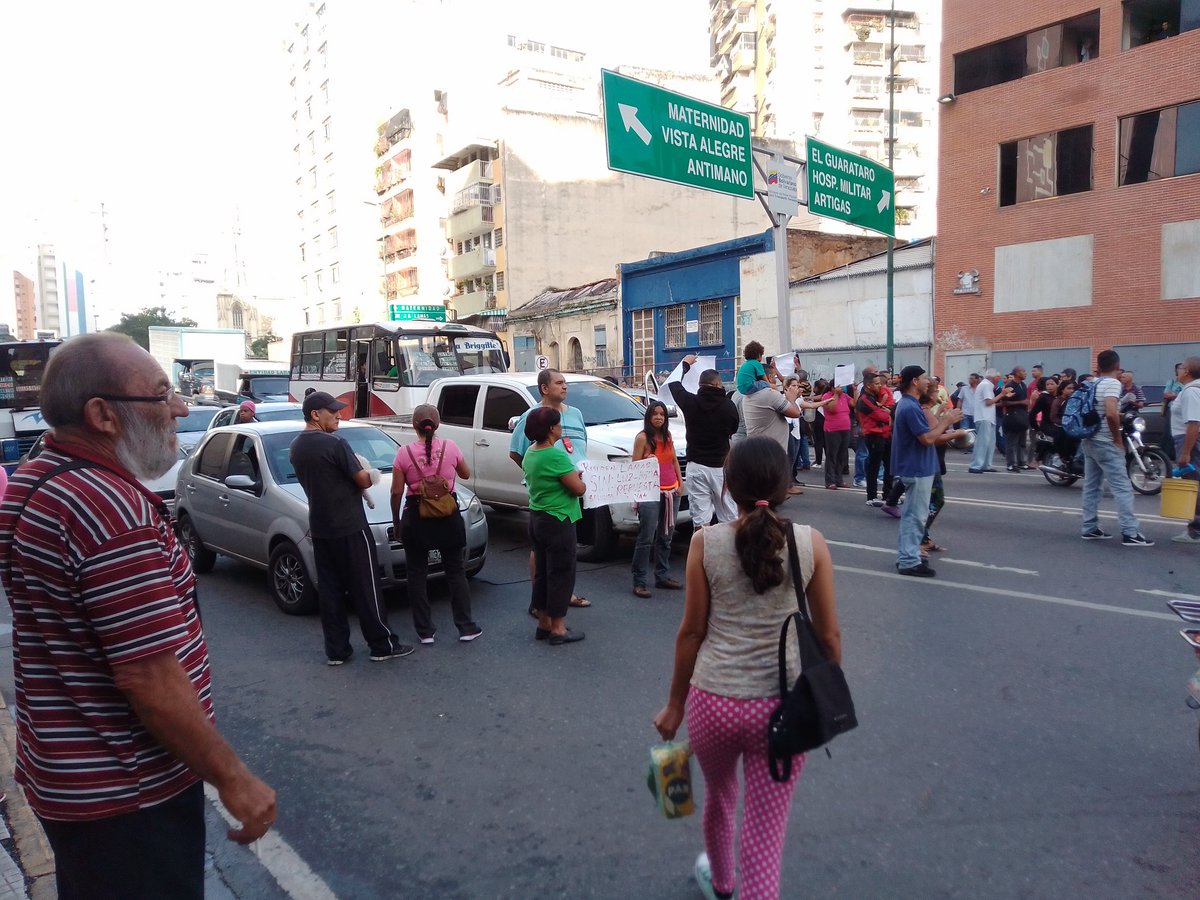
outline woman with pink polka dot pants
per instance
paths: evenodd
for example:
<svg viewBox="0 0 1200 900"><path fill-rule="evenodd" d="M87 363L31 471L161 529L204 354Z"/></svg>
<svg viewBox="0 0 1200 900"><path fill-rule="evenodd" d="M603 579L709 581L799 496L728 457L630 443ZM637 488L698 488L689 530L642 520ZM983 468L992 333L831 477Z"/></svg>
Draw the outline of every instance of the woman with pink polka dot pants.
<svg viewBox="0 0 1200 900"><path fill-rule="evenodd" d="M768 772L767 724L778 702L778 639L783 620L797 608L788 557L787 530L793 530L799 557L800 573L816 633L829 660L841 661L841 644L836 612L832 559L821 533L807 526L796 525L779 515L779 507L789 499L790 472L787 456L778 441L756 436L733 446L725 464L725 485L740 510L736 521L702 528L693 537L687 560L685 610L676 642L674 671L668 701L653 722L664 740L672 740L686 715L690 742L705 779L703 826L705 850L696 861L696 879L706 899L731 898L736 890L739 900L776 900L780 895L781 859L793 791L803 767L803 758L795 760L788 783L774 783ZM746 788L739 846L734 849L740 759ZM793 682L799 671L798 646L793 642L788 651L788 680Z"/></svg>

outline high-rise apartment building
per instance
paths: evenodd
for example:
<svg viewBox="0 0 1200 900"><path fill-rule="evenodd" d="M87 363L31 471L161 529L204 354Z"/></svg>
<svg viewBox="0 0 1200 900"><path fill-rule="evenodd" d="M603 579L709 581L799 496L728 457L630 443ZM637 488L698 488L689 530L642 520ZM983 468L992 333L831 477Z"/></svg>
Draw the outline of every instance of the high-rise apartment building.
<svg viewBox="0 0 1200 900"><path fill-rule="evenodd" d="M719 79L722 106L749 114L754 136L802 143L806 134L885 163L889 160L889 84L894 88L891 138L896 179L897 235L908 238L930 236L936 231L937 94L941 4L935 0L899 0L895 4L893 45L893 0L710 0L710 59ZM824 220L822 230L845 231L845 224Z"/></svg>
<svg viewBox="0 0 1200 900"><path fill-rule="evenodd" d="M36 311L36 300L33 280L14 270L13 277L15 313L15 336L20 340L32 340L37 326Z"/></svg>
<svg viewBox="0 0 1200 900"><path fill-rule="evenodd" d="M950 383L986 364L1005 372L1017 364L1092 371L1097 351L1114 346L1141 386L1165 385L1175 361L1200 351L1200 59L1200 3L1195 0L1051 0L1035 4L982 4L969 0L945 0L942 93L950 101L941 112L939 230L935 288L935 364Z"/></svg>
<svg viewBox="0 0 1200 900"><path fill-rule="evenodd" d="M63 335L59 281L60 277L58 261L53 244L40 244L37 249L37 275L38 281L36 321L38 331L52 332L56 335Z"/></svg>

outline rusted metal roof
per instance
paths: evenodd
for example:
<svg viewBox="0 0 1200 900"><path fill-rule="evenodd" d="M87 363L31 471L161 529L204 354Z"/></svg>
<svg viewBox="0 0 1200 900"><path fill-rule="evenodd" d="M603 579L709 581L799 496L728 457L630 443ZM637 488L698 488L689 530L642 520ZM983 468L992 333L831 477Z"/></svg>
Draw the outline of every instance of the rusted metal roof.
<svg viewBox="0 0 1200 900"><path fill-rule="evenodd" d="M591 283L569 288L548 288L526 303L515 309L510 309L509 320L567 316L589 309L608 307L616 308L618 280L612 277Z"/></svg>

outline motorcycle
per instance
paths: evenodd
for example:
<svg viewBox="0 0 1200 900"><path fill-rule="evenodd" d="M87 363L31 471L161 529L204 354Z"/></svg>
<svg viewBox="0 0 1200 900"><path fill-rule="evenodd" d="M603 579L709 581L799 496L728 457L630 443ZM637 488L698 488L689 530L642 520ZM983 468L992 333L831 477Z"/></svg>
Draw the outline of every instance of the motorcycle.
<svg viewBox="0 0 1200 900"><path fill-rule="evenodd" d="M1154 495L1161 492L1163 480L1169 476L1172 465L1165 452L1156 446L1144 444L1142 437L1146 427L1145 419L1130 412L1122 415L1122 434L1126 457L1126 469L1133 489L1142 495ZM1055 439L1039 432L1036 439L1035 454L1041 472L1050 484L1066 487L1072 485L1084 475L1083 459L1078 454L1064 461L1055 446Z"/></svg>
<svg viewBox="0 0 1200 900"><path fill-rule="evenodd" d="M1200 623L1200 602L1183 600L1168 600L1167 605L1173 612L1186 622ZM1193 709L1200 710L1200 669L1190 677L1188 684L1189 695L1186 700L1188 706ZM1179 632L1192 648L1198 660L1200 660L1200 629L1184 629Z"/></svg>

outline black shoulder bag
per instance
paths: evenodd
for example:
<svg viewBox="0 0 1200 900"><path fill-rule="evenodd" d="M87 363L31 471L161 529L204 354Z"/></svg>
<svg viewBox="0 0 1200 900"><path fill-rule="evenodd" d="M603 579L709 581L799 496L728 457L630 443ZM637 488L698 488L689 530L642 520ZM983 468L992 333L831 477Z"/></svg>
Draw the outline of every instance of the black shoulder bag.
<svg viewBox="0 0 1200 900"><path fill-rule="evenodd" d="M768 729L768 752L770 772L773 780L781 783L790 780L792 756L822 747L838 735L857 727L857 719L851 694L840 665L825 658L815 635L807 609L793 526L790 522L786 525L790 568L799 611L789 615L781 627L778 655L780 690L780 704L770 717ZM793 619L797 620L797 635L799 642L801 671L792 688L788 690L786 652L789 627Z"/></svg>

